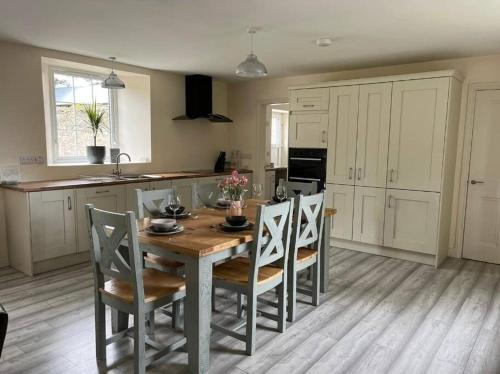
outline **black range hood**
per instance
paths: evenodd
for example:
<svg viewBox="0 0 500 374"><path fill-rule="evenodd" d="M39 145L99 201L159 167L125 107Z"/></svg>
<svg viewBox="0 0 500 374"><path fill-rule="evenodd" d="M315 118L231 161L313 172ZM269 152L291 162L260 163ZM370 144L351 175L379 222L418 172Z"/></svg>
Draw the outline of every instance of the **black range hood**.
<svg viewBox="0 0 500 374"><path fill-rule="evenodd" d="M212 122L233 122L232 120L225 116L213 113L212 108L212 77L203 75L196 74L198 75L189 75L185 77L185 90L186 114L173 118L173 120L190 120L200 118L205 118Z"/></svg>

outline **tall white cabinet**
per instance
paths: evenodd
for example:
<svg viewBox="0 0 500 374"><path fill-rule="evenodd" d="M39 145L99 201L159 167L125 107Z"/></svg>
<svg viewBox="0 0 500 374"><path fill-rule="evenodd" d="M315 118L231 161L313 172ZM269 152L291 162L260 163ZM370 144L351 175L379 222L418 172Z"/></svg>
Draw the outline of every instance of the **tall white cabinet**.
<svg viewBox="0 0 500 374"><path fill-rule="evenodd" d="M309 89L329 89L328 123L327 206L338 209L330 232L335 246L438 265L447 256L455 164L461 92L461 77L454 71L439 71L435 72L325 83L313 86L292 88L291 97L298 97L302 91Z"/></svg>

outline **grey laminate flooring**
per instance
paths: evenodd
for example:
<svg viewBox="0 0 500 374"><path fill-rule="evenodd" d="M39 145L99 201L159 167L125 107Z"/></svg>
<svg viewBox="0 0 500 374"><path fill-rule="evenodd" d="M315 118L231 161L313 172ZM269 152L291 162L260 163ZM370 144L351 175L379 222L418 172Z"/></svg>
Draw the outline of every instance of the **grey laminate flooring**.
<svg viewBox="0 0 500 374"><path fill-rule="evenodd" d="M257 353L251 357L244 356L243 343L216 332L212 334L211 357L211 373L218 373L433 373L500 373L500 266L466 260L448 259L440 269L404 261L339 249L332 249L329 292L323 296L321 305L315 308L303 302L299 303L298 318L283 335L273 331L275 323L259 316L257 334ZM28 278L9 268L0 269L0 301L10 313L10 324L3 356L0 360L0 373L98 373L94 357L94 333L92 277L90 266L76 266ZM108 346L108 372L115 373L131 372L131 359L123 356L132 352L132 342L126 341ZM147 370L152 373L186 373L187 353L175 352L157 362ZM217 304L218 312L212 317L217 323L230 325L235 322L234 295L218 292ZM171 340L177 335L168 328L168 317L157 316L158 340Z"/></svg>

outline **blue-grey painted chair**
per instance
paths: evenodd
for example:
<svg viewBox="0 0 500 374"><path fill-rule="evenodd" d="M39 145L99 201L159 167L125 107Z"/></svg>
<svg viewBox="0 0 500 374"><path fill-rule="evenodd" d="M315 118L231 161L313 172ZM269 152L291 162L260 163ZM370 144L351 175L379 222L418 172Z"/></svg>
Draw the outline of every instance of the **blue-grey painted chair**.
<svg viewBox="0 0 500 374"><path fill-rule="evenodd" d="M203 207L209 207L215 205L220 195L220 191L218 183L205 183L207 184L193 183L192 194L193 208L196 209Z"/></svg>
<svg viewBox="0 0 500 374"><path fill-rule="evenodd" d="M258 206L253 240L249 258L238 257L220 265L215 266L213 270L214 283L216 287L235 291L246 296L247 303L246 308L246 334L236 332L244 326L237 326L233 329L229 329L213 324L212 328L246 343L246 354L251 355L255 352L257 303L258 296L272 289L277 289L278 299L278 311L277 315L261 311L261 315L277 322L278 332L284 332L286 328L286 312L287 276L288 256L291 232L291 222L293 211L293 200L270 206Z"/></svg>
<svg viewBox="0 0 500 374"><path fill-rule="evenodd" d="M186 295L184 279L155 269L143 269L142 252L139 247L136 221L134 211L123 214L108 212L96 209L90 204L86 204L86 210L91 247L91 257L94 276L95 312L96 356L99 361L106 361L106 346L122 338L129 337L134 337L134 373L139 374L145 373L146 366L168 353L183 347L186 343L186 338L182 338L167 346L163 346L156 342L146 335L146 314L169 303L180 303ZM118 333L106 339L106 322L105 309L106 305L134 316L134 326ZM120 243L127 240L127 252L125 258ZM146 345L150 346L155 351L146 353ZM105 275L109 280L105 281Z"/></svg>
<svg viewBox="0 0 500 374"><path fill-rule="evenodd" d="M285 181L284 179L280 179L279 184L283 185L286 189L288 197L295 197L299 195L309 195L313 194L317 192L317 181L305 182Z"/></svg>
<svg viewBox="0 0 500 374"><path fill-rule="evenodd" d="M293 322L296 315L296 296L298 292L312 296L312 305L316 306L319 305L320 260L320 248L324 221L325 199L325 194L322 192L317 194L306 196L300 195L296 201L290 249L288 272L288 307L287 320ZM310 268L311 272L312 290L297 288L298 273Z"/></svg>

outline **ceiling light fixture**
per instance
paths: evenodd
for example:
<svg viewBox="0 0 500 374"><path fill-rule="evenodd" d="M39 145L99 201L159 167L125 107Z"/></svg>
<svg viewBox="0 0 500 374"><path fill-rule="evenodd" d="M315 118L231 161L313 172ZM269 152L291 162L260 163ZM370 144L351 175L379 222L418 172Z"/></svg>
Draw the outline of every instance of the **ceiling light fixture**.
<svg viewBox="0 0 500 374"><path fill-rule="evenodd" d="M254 35L257 31L256 27L251 27L247 29L248 34L250 34L251 42L250 54L248 55L246 59L237 66L236 73L237 76L248 78L255 78L267 76L268 72L266 67L262 62L258 60L257 56L253 52L253 39Z"/></svg>
<svg viewBox="0 0 500 374"><path fill-rule="evenodd" d="M325 37L327 38L318 38L316 41L316 45L320 47L327 47L331 45L333 41L332 42L332 38Z"/></svg>
<svg viewBox="0 0 500 374"><path fill-rule="evenodd" d="M102 82L101 87L111 89L121 89L125 88L125 86L124 82L120 79L118 77L114 71L114 63L116 59L115 57L109 57L109 61L110 59L112 63L112 68L111 72L107 78Z"/></svg>

